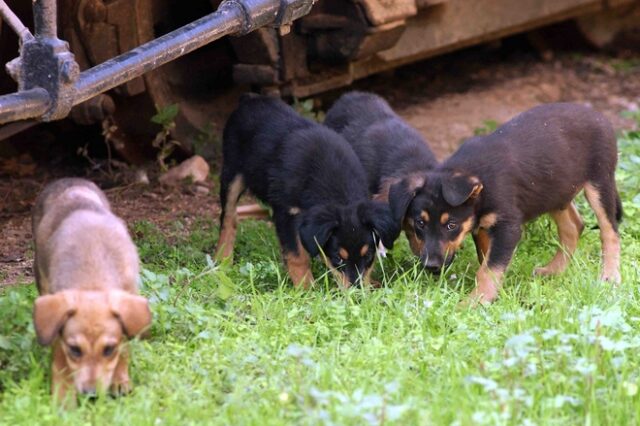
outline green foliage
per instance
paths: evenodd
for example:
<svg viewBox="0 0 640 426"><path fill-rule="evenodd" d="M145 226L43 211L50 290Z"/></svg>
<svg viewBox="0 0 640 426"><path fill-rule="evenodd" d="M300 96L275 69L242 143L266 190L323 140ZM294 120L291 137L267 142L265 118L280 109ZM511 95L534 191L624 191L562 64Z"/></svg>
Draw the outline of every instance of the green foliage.
<svg viewBox="0 0 640 426"><path fill-rule="evenodd" d="M314 111L314 99L309 99L302 101L300 101L295 97L293 107L298 113L304 117L320 123L324 121L325 115L323 111Z"/></svg>
<svg viewBox="0 0 640 426"><path fill-rule="evenodd" d="M629 59L618 59L611 62L612 67L618 72L625 74L628 74L637 71L640 67L640 59L634 58Z"/></svg>
<svg viewBox="0 0 640 426"><path fill-rule="evenodd" d="M157 114L151 118L151 122L161 125L162 129L157 134L152 142L152 146L157 149L156 159L161 170L165 171L169 168L165 161L173 152L177 146L180 146L180 142L171 138L171 133L175 127L175 119L179 111L179 106L176 104L172 104L158 110Z"/></svg>
<svg viewBox="0 0 640 426"><path fill-rule="evenodd" d="M482 126L474 129L474 135L478 136L485 135L489 134L493 132L498 128L499 124L497 121L493 120L484 120Z"/></svg>
<svg viewBox="0 0 640 426"><path fill-rule="evenodd" d="M156 115L152 116L151 121L162 126L163 128L168 129L173 127L175 119L179 111L179 106L176 104L172 104L158 110Z"/></svg>
<svg viewBox="0 0 640 426"><path fill-rule="evenodd" d="M566 273L551 278L532 277L533 268L549 260L558 246L556 231L546 217L527 225L498 301L487 308L463 309L457 306L474 284L477 261L470 240L447 272L437 278L419 271L403 236L374 273L384 284L382 289L354 288L340 291L322 265L314 265L317 287L307 291L295 288L287 281L273 227L267 222L245 221L240 224L234 265L217 265L210 258L217 236L216 223L202 220L187 233L180 222L162 232L149 222L135 223L133 231L144 266L140 291L149 298L155 316L149 340L132 342L131 372L135 387L133 394L117 399L100 397L95 401L82 401L77 409L63 412L49 399L49 350L37 346L31 322L31 306L36 293L32 285L0 289L0 424L96 425L271 424L353 425L380 424L507 425L640 424L640 278L638 263L640 256L640 202L640 134L626 131L620 138L620 165L617 177L626 215L621 227L623 284L616 288L597 280L600 268L600 243L592 213L582 201L578 207L588 223L575 257Z"/></svg>

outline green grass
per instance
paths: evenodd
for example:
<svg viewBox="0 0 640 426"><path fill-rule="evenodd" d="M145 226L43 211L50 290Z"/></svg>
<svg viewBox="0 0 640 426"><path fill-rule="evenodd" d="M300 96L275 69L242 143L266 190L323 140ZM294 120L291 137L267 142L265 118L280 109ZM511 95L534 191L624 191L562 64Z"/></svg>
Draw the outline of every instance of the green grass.
<svg viewBox="0 0 640 426"><path fill-rule="evenodd" d="M313 268L320 285L309 291L297 290L286 280L272 226L263 222L241 223L234 266L217 266L206 255L212 252L217 236L215 223L203 221L186 237L183 232L162 234L151 224L142 222L132 226L145 268L140 291L151 299L154 321L150 340L132 342L134 392L125 398L82 401L77 409L64 411L56 407L49 395L49 350L36 345L31 319L31 306L36 293L33 286L0 289L0 424L185 425L189 424L254 425L277 424L341 425L398 424L479 425L483 424L528 425L623 425L640 424L640 305L638 261L640 254L640 133L628 132L620 136L621 161L617 176L626 214L622 227L622 285L618 288L599 282L600 245L593 215L582 201L578 205L588 223L575 258L566 274L552 278L532 278L532 268L550 259L558 244L554 229L546 217L528 225L498 301L489 307L469 310L456 307L472 287L477 264L470 240L451 268L440 278L418 272L403 236L376 272L385 288L338 290L319 264Z"/></svg>

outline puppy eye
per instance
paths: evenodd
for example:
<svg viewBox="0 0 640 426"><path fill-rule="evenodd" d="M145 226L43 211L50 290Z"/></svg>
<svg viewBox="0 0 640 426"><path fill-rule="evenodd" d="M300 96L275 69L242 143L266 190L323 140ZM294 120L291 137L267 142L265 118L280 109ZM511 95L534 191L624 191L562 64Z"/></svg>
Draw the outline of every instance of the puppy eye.
<svg viewBox="0 0 640 426"><path fill-rule="evenodd" d="M448 222L446 226L447 230L451 231L456 229L458 226L458 224L454 222Z"/></svg>
<svg viewBox="0 0 640 426"><path fill-rule="evenodd" d="M423 228L425 225L425 224L424 220L420 219L417 219L415 222L417 227L419 228Z"/></svg>
<svg viewBox="0 0 640 426"><path fill-rule="evenodd" d="M71 356L75 358L79 358L82 357L82 351L80 347L75 345L70 345L69 348L69 352Z"/></svg>
<svg viewBox="0 0 640 426"><path fill-rule="evenodd" d="M103 352L103 356L105 357L109 357L113 354L115 350L115 346L111 345L108 345L104 347Z"/></svg>
<svg viewBox="0 0 640 426"><path fill-rule="evenodd" d="M336 256L333 260L334 265L340 266L344 263L344 259L342 257L338 256Z"/></svg>

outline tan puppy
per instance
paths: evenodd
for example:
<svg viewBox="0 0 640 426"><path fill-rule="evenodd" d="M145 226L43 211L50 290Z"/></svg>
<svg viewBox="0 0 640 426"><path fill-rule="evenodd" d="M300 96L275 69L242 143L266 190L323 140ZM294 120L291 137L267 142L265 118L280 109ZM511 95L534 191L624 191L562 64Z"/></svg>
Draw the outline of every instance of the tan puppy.
<svg viewBox="0 0 640 426"><path fill-rule="evenodd" d="M42 345L53 344L52 361L52 393L61 399L68 397L75 399L76 392L91 394L109 389L112 393L127 393L131 388L128 372L127 351L123 344L124 336L131 338L143 332L152 323L147 299L137 295L139 261L136 249L123 222L112 214L106 197L96 185L83 179L68 178L56 181L46 187L37 199L33 214L33 233L35 241L35 256L34 269L40 296L36 299L34 309L34 323L38 341Z"/></svg>

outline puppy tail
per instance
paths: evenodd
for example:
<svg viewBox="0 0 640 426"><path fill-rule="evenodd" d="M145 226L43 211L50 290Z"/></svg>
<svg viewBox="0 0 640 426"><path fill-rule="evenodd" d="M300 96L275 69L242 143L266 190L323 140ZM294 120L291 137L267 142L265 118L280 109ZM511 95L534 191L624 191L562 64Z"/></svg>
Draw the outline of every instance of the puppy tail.
<svg viewBox="0 0 640 426"><path fill-rule="evenodd" d="M616 190L615 197L616 208L615 213L615 218L618 225L622 222L623 216L623 208L621 200L618 192ZM596 230L600 229L600 228L597 224L593 226L589 229Z"/></svg>
<svg viewBox="0 0 640 426"><path fill-rule="evenodd" d="M623 216L623 209L621 200L618 192L616 190L616 220L618 224L622 222Z"/></svg>

